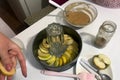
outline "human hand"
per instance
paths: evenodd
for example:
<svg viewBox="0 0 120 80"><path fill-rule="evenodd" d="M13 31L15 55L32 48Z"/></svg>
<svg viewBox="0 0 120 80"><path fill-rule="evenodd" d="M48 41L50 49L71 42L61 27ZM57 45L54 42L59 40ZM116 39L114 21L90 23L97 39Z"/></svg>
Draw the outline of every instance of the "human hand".
<svg viewBox="0 0 120 80"><path fill-rule="evenodd" d="M11 69L16 67L16 64L17 58L20 64L23 76L26 77L27 76L27 72L25 59L21 51L21 50L18 45L11 41L11 40L1 33L0 34L0 60L7 71L10 71ZM0 80L5 80L5 76L7 75L4 75L4 74L0 72ZM7 76L7 80L12 80L12 76Z"/></svg>

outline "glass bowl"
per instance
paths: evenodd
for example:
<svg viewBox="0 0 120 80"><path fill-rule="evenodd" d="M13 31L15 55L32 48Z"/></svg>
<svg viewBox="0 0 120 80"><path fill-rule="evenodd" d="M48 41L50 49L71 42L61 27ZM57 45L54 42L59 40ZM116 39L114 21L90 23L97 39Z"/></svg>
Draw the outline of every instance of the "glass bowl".
<svg viewBox="0 0 120 80"><path fill-rule="evenodd" d="M75 27L80 27L78 28L84 27L88 25L93 22L96 18L98 13L97 14L97 9L92 5L88 3L84 2L75 2L73 3L72 3L66 6L63 13L64 18L67 23Z"/></svg>
<svg viewBox="0 0 120 80"><path fill-rule="evenodd" d="M75 59L73 59L69 62L64 65L60 66L55 67L57 66L51 66L45 63L47 62L44 61L39 59L38 56L39 56L38 51L39 48L41 43L42 43L43 39L47 37L46 28L39 32L36 36L33 43L33 54L35 58L40 64L40 66L41 66L46 69L48 70L57 71L59 72L62 71L66 70L70 68L74 65L75 65L76 62L78 57L79 56L82 49L82 41L80 35L73 29L69 27L62 25L61 25L63 28L64 34L68 34L69 35L77 42L78 46L77 55L73 58ZM77 53L75 53L72 55L70 56L75 56L73 55Z"/></svg>

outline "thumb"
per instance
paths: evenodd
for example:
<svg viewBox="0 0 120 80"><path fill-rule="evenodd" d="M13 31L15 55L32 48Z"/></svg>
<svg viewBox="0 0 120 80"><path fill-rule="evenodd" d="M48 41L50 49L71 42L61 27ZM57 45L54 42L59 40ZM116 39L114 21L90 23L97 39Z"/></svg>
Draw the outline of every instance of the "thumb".
<svg viewBox="0 0 120 80"><path fill-rule="evenodd" d="M6 50L4 51L3 49L1 53L3 54L0 54L1 61L7 71L10 71L12 67L12 60L10 58L9 54Z"/></svg>

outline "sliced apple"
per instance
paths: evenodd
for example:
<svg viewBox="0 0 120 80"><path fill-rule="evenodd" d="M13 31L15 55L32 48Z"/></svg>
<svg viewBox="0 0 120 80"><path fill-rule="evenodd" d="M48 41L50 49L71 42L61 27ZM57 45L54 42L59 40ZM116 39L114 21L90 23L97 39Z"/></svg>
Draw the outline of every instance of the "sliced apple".
<svg viewBox="0 0 120 80"><path fill-rule="evenodd" d="M108 65L112 63L111 62L109 58L105 55L103 54L99 54L98 57L102 59L104 63Z"/></svg>
<svg viewBox="0 0 120 80"><path fill-rule="evenodd" d="M61 57L63 62L63 66L64 65L67 63L67 59L66 56L62 55Z"/></svg>
<svg viewBox="0 0 120 80"><path fill-rule="evenodd" d="M62 58L59 58L59 66L62 66L63 64Z"/></svg>
<svg viewBox="0 0 120 80"><path fill-rule="evenodd" d="M55 62L56 60L56 56L52 55L52 57L51 58L47 60L48 65L52 66Z"/></svg>
<svg viewBox="0 0 120 80"><path fill-rule="evenodd" d="M55 60L54 66L57 67L59 66L59 57L56 57L56 62Z"/></svg>
<svg viewBox="0 0 120 80"><path fill-rule="evenodd" d="M47 41L47 39L43 39L42 44L45 48L50 48L50 46Z"/></svg>
<svg viewBox="0 0 120 80"><path fill-rule="evenodd" d="M43 39L42 43L40 45L39 43L38 56L39 59L44 61L50 66L58 67L61 66L65 65L71 61L77 56L78 52L79 48L78 50L78 45L76 41L74 41L74 40L70 35L64 34L64 41L63 46L64 44L67 48L66 47L66 51L64 51L62 55L58 57L54 55L50 54L50 50L49 52L50 46L48 42L48 39L47 38Z"/></svg>
<svg viewBox="0 0 120 80"><path fill-rule="evenodd" d="M97 57L94 57L94 63L99 69L103 69L107 66Z"/></svg>
<svg viewBox="0 0 120 80"><path fill-rule="evenodd" d="M0 61L0 69L3 74L7 76L11 76L15 74L16 70L17 69L13 68L9 71L7 71L4 67Z"/></svg>
<svg viewBox="0 0 120 80"><path fill-rule="evenodd" d="M52 56L50 55L46 55L48 56L39 56L37 57L41 60L45 60L45 61L49 60Z"/></svg>
<svg viewBox="0 0 120 80"><path fill-rule="evenodd" d="M110 59L105 55L103 54L97 54L99 55L95 55L93 58L93 62L95 66L99 69L106 69L111 63Z"/></svg>

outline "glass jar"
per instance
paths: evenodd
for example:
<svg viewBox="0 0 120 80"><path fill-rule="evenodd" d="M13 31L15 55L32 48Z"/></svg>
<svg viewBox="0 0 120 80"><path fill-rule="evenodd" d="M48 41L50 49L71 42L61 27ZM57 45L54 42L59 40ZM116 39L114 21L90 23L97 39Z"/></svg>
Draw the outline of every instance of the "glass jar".
<svg viewBox="0 0 120 80"><path fill-rule="evenodd" d="M95 41L95 45L100 48L101 47L102 49L102 47L106 46L106 45L110 40L115 32L116 28L117 27L115 23L111 21L105 21L101 26L99 29L98 33L97 33Z"/></svg>
<svg viewBox="0 0 120 80"><path fill-rule="evenodd" d="M50 51L49 49L50 54L54 55L58 57L60 57L62 54L64 50L63 41L64 43L64 35L63 28L60 24L54 23L51 24L50 23L46 29L48 42L50 45Z"/></svg>

